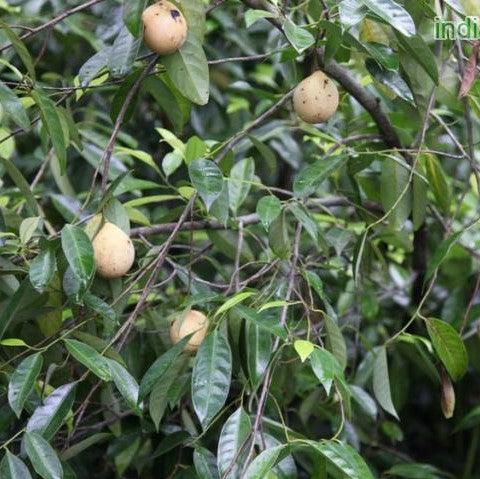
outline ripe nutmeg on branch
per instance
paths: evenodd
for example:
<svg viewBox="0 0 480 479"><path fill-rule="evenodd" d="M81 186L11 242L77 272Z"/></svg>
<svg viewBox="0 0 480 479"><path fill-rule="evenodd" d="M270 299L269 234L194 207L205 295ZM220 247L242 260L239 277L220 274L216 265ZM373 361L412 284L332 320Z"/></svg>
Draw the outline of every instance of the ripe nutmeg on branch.
<svg viewBox="0 0 480 479"><path fill-rule="evenodd" d="M298 84L294 91L293 100L294 110L301 119L309 123L320 123L325 122L337 111L339 100L339 96L337 87L329 77L319 70L315 72Z"/></svg>
<svg viewBox="0 0 480 479"><path fill-rule="evenodd" d="M127 273L133 264L135 257L135 252L133 244L128 235L123 232L122 230L112 223L106 222L95 236L92 242L93 247L96 270L99 276L109 279L121 277Z"/></svg>
<svg viewBox="0 0 480 479"><path fill-rule="evenodd" d="M175 344L185 337L192 333L194 333L188 341L184 349L186 351L196 351L205 338L209 324L207 317L202 312L194 310L191 310L186 313L179 315L173 322L170 329L170 336L173 343Z"/></svg>
<svg viewBox="0 0 480 479"><path fill-rule="evenodd" d="M184 43L187 37L188 28L187 23L181 11L172 3L165 0L160 0L143 11L142 20L144 27L144 41L149 48L160 55L167 55L176 52Z"/></svg>

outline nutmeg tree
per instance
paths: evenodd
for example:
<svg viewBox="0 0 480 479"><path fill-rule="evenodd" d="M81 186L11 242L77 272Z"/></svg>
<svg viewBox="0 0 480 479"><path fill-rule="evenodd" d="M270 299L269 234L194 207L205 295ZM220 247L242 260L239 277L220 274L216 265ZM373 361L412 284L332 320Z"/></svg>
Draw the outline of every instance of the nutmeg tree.
<svg viewBox="0 0 480 479"><path fill-rule="evenodd" d="M161 478L264 479L480 478L480 365L479 162L480 85L477 79L478 40L434 39L446 20L457 26L475 11L475 2L456 0L203 0L7 0L0 3L0 479L156 479Z"/></svg>

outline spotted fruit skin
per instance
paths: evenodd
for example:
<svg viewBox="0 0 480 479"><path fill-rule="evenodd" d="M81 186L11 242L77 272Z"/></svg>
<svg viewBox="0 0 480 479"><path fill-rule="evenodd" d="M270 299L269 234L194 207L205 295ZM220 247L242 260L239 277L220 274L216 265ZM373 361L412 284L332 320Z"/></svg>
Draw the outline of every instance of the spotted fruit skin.
<svg viewBox="0 0 480 479"><path fill-rule="evenodd" d="M135 252L133 244L129 237L119 228L111 222L106 222L95 236L92 242L94 253L94 257L97 274L102 277L109 279L122 277L129 271L133 264L135 257Z"/></svg>
<svg viewBox="0 0 480 479"><path fill-rule="evenodd" d="M145 10L142 15L142 19L144 27L144 41L149 48L160 55L166 55L174 53L181 48L187 38L188 28L187 23L181 11L172 3L165 0L160 0Z"/></svg>
<svg viewBox="0 0 480 479"><path fill-rule="evenodd" d="M294 91L293 100L294 109L300 118L306 122L314 124L328 121L337 110L339 102L339 95L337 87L331 79L321 71L317 71L298 84Z"/></svg>
<svg viewBox="0 0 480 479"><path fill-rule="evenodd" d="M184 349L191 352L196 351L204 339L207 333L209 324L207 317L202 312L194 310L190 310L185 314L179 315L172 324L170 330L170 336L173 343L175 344L189 334L194 333L187 343Z"/></svg>

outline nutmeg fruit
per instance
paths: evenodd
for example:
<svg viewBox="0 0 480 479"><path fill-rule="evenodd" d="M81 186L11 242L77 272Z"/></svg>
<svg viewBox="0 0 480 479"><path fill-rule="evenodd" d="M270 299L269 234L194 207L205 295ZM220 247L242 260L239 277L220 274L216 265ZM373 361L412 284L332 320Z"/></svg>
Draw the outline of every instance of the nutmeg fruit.
<svg viewBox="0 0 480 479"><path fill-rule="evenodd" d="M121 277L129 271L133 264L135 257L135 252L133 244L128 235L111 222L106 222L101 228L95 236L92 242L94 253L95 264L97 273L102 277L107 278L116 278Z"/></svg>
<svg viewBox="0 0 480 479"><path fill-rule="evenodd" d="M309 123L319 123L326 122L336 112L339 102L339 95L337 87L331 79L321 71L317 71L298 84L294 91L293 100L294 110L301 119Z"/></svg>
<svg viewBox="0 0 480 479"><path fill-rule="evenodd" d="M179 315L173 322L170 329L170 336L173 343L175 344L185 337L192 333L194 333L188 341L184 349L186 351L196 351L204 339L208 330L209 323L207 318L201 311L191 310L183 314Z"/></svg>
<svg viewBox="0 0 480 479"><path fill-rule="evenodd" d="M188 28L187 23L181 11L171 2L164 0L160 0L145 9L142 15L142 20L144 27L144 41L149 48L160 55L167 55L176 52L184 43L187 37Z"/></svg>

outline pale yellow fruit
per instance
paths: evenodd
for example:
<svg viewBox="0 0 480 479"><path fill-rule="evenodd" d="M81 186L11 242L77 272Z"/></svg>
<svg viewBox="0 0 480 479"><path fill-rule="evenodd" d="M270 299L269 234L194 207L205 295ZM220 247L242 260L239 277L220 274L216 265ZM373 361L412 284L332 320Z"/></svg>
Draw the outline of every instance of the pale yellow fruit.
<svg viewBox="0 0 480 479"><path fill-rule="evenodd" d="M194 333L187 343L184 349L187 351L196 351L206 336L209 324L207 317L201 312L194 310L190 310L185 314L179 315L172 324L170 330L170 335L171 339L174 344L178 343L181 339L190 334Z"/></svg>
<svg viewBox="0 0 480 479"><path fill-rule="evenodd" d="M326 122L336 111L338 107L339 99L338 89L331 79L321 71L316 71L297 85L294 92L293 99L293 103L295 111L302 120L309 123L317 123Z"/></svg>
<svg viewBox="0 0 480 479"><path fill-rule="evenodd" d="M183 45L187 37L187 31L188 29L186 21L182 13L174 4L165 0L160 0L147 8L142 15L142 19L144 26L144 41L149 48L160 55L167 55L175 52Z"/></svg>
<svg viewBox="0 0 480 479"><path fill-rule="evenodd" d="M99 275L105 278L117 278L126 274L130 269L133 264L135 257L135 251L131 240L122 230L112 223L106 222L96 235L92 241L96 270Z"/></svg>

